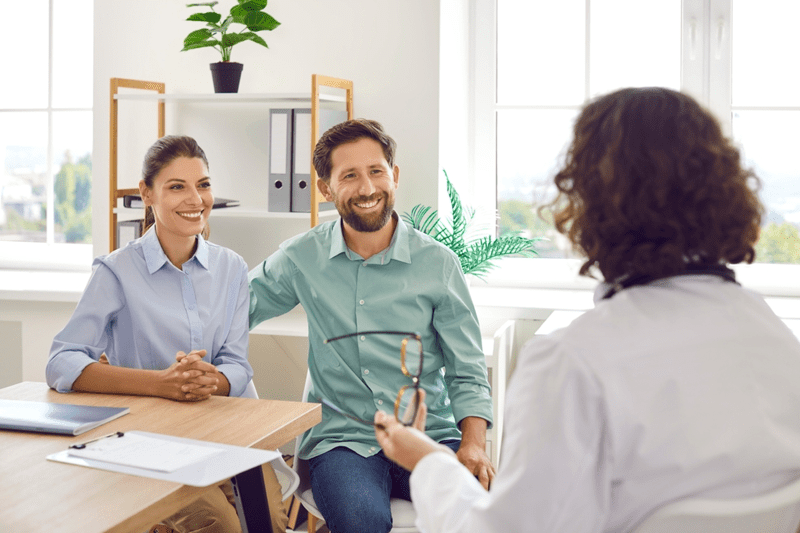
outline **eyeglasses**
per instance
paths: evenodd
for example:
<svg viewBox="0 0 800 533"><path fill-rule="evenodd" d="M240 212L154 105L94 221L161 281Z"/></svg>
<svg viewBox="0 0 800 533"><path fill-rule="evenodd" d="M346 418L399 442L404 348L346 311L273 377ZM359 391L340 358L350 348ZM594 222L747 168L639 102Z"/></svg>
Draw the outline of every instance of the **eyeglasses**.
<svg viewBox="0 0 800 533"><path fill-rule="evenodd" d="M347 334L328 339L324 343L328 343L352 337L359 337L363 340L368 335L395 335L403 337L400 343L400 365L402 373L411 379L412 383L402 387L399 391L394 404L394 415L403 425L408 426L412 425L419 409L420 401L420 377L422 372L423 358L423 349L421 336L416 333L393 331L366 331ZM367 425L376 426L375 422L363 419L346 412L328 400L318 397L318 402L341 415Z"/></svg>

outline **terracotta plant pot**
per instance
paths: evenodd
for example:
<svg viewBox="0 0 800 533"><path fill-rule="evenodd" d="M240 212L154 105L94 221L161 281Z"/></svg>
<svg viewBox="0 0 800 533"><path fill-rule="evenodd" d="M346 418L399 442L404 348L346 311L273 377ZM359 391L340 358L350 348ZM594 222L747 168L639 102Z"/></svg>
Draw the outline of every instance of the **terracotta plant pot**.
<svg viewBox="0 0 800 533"><path fill-rule="evenodd" d="M243 66L241 63L233 62L218 62L209 64L210 66L215 93L237 93Z"/></svg>

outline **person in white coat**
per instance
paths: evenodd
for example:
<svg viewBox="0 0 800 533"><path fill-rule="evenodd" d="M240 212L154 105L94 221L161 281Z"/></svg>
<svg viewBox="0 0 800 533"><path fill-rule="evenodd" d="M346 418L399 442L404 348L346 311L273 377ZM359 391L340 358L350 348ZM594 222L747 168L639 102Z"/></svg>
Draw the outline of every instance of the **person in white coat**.
<svg viewBox="0 0 800 533"><path fill-rule="evenodd" d="M529 341L521 351L507 394L504 441L498 472L488 492L445 449L384 413L376 413L376 435L387 456L411 471L410 487L419 527L424 532L626 532L665 503L692 496L747 496L777 488L800 476L800 342L757 294L739 285L729 264L753 261L763 209L756 195L760 180L741 164L739 152L723 134L717 120L689 96L664 88L635 88L616 91L590 102L578 117L565 163L554 179L559 194L550 207L557 227L586 258L579 273L601 277L594 308L549 337ZM424 427L424 411L416 426Z"/></svg>

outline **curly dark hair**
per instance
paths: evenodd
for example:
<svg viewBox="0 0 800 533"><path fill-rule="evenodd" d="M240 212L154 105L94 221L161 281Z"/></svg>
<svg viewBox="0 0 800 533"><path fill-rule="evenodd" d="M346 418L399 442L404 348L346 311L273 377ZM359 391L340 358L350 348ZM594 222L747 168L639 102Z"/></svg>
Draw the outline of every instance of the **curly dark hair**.
<svg viewBox="0 0 800 533"><path fill-rule="evenodd" d="M591 268L597 266L606 281L614 281L626 275L669 276L684 270L687 263L711 264L753 262L763 209L757 195L761 180L750 170L742 167L738 149L724 136L717 120L688 95L664 88L627 88L599 97L586 106L575 123L573 141L569 148L564 165L554 178L559 195L547 208L552 209L556 230L567 235L575 249L587 257L580 270L580 275L588 275Z"/></svg>

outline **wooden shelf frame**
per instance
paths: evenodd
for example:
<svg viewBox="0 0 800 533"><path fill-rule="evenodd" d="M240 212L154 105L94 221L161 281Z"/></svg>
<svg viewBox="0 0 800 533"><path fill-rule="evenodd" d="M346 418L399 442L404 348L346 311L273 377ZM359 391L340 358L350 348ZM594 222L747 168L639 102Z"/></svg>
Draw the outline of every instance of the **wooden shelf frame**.
<svg viewBox="0 0 800 533"><path fill-rule="evenodd" d="M311 204L311 228L315 227L319 222L319 204L325 201L317 186L317 176L314 164L314 150L321 133L319 129L319 119L320 87L327 87L346 90L345 98L348 120L352 120L354 116L353 111L353 81L314 74L312 78L311 119L311 140L310 155L311 159L310 170Z"/></svg>
<svg viewBox="0 0 800 533"><path fill-rule="evenodd" d="M118 199L126 195L139 193L138 188L132 189L118 189L118 102L117 95L120 88L126 88L157 92L161 95L165 93L165 83L118 78L110 78L110 119L109 184L109 253L117 248L117 215L115 211ZM157 128L157 139L165 136L165 105L163 100L158 102L157 113L158 117Z"/></svg>
<svg viewBox="0 0 800 533"><path fill-rule="evenodd" d="M313 163L313 154L316 143L320 135L319 126L319 117L320 103L346 103L347 119L353 119L353 81L321 75L312 74L312 90L310 95L297 93L257 94L222 93L216 94L166 94L164 83L118 78L110 78L110 138L109 171L109 251L115 250L118 245L116 237L117 215L117 200L126 195L139 193L138 189L118 189L118 101L123 100L156 101L158 105L158 138L165 136L165 103L170 102L271 103L310 104L312 128L311 137L311 202L310 225L314 228L319 222L320 215L319 206L324 200L316 185L316 174ZM327 94L320 91L321 87L345 90L345 96ZM119 93L120 87L153 92L137 93Z"/></svg>

